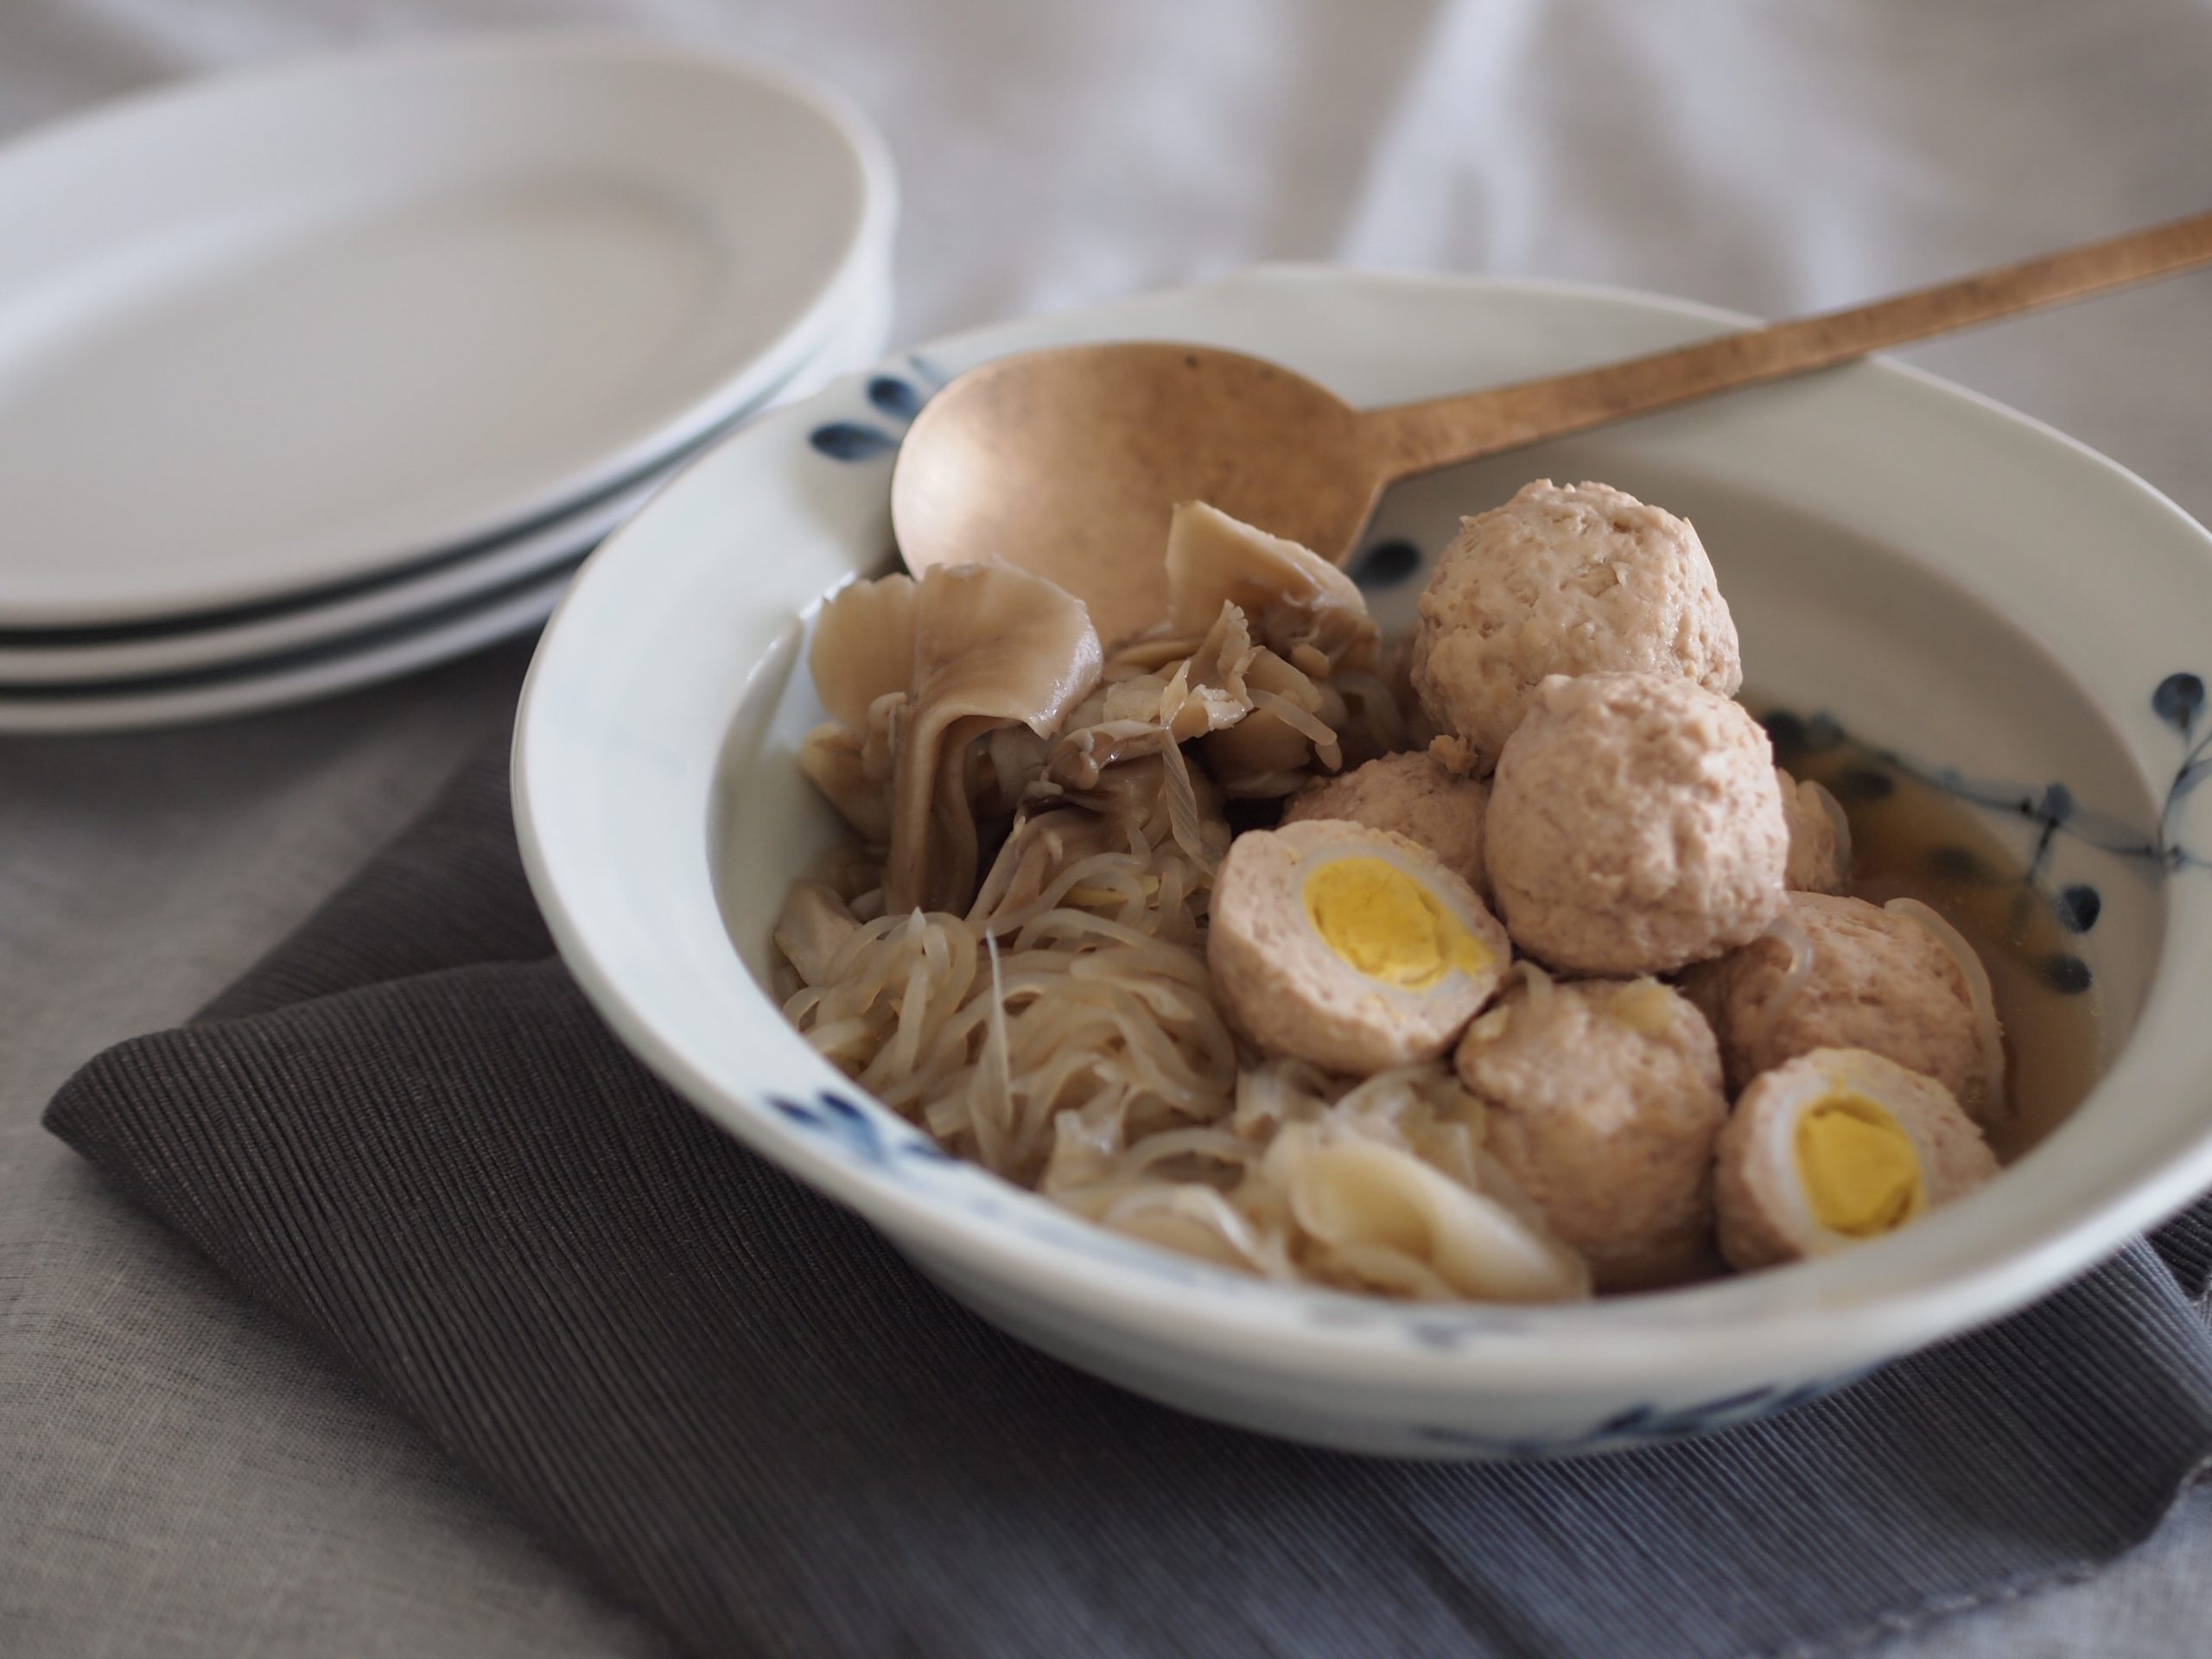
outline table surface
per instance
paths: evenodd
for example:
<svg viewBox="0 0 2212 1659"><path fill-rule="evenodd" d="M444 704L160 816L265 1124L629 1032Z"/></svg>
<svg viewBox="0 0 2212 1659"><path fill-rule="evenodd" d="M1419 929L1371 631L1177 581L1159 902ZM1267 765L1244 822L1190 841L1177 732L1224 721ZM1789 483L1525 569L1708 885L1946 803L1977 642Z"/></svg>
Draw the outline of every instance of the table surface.
<svg viewBox="0 0 2212 1659"><path fill-rule="evenodd" d="M1663 7L1554 0L1119 0L1112 6L811 0L0 0L0 134L173 76L346 41L482 25L586 22L738 47L815 72L861 100L887 130L904 177L898 324L903 339L1282 258L1556 276L1652 288L1770 315L1827 307L2212 205L2212 0L1960 0L1939 9L1836 0L1687 0ZM228 725L142 736L0 743L0 1649L52 1656L650 1654L662 1644L471 1490L413 1430L105 1187L36 1125L54 1085L102 1045L182 1018L250 963L416 808L463 752L505 722L527 658L518 645L371 692ZM2212 518L2212 282L2200 276L1915 352L1914 359L2051 422L2131 466L2201 518ZM2083 1584L2019 1587L1911 1631L1837 1633L1885 1656L2168 1656L2196 1649L2212 1617L2212 1497L2192 1495L2143 1549Z"/></svg>

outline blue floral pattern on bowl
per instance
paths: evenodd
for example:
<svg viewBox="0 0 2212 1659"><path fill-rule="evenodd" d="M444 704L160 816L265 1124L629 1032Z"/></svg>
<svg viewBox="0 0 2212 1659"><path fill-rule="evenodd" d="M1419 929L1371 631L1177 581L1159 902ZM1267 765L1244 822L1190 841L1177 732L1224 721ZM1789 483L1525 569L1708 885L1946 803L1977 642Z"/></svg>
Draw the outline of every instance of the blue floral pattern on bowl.
<svg viewBox="0 0 2212 1659"><path fill-rule="evenodd" d="M2173 838L2174 820L2183 803L2212 772L2212 728L2198 737L2196 729L2205 712L2207 697L2205 681L2194 672L2177 672L2162 680L2152 696L2152 710L2178 734L2187 747L2170 781L2156 839L2157 855L2166 868L2176 869L2204 864L2208 861L2184 848Z"/></svg>
<svg viewBox="0 0 2212 1659"><path fill-rule="evenodd" d="M1450 1427L1427 1427L1419 1432L1421 1440L1439 1451L1471 1451L1484 1457L1519 1460L1567 1456L1592 1452L1658 1445L1732 1428L1776 1416L1824 1398L1866 1375L1858 1372L1789 1386L1772 1385L1745 1390L1716 1399L1672 1408L1642 1403L1623 1409L1578 1433L1542 1438L1487 1436Z"/></svg>
<svg viewBox="0 0 2212 1659"><path fill-rule="evenodd" d="M808 442L819 454L841 462L865 462L894 454L906 429L946 378L923 357L911 353L904 360L908 373L903 375L880 369L867 378L862 391L874 417L836 420L818 424L809 431Z"/></svg>
<svg viewBox="0 0 2212 1659"><path fill-rule="evenodd" d="M768 1105L791 1122L836 1141L849 1156L864 1164L882 1169L904 1158L950 1163L953 1156L936 1142L880 1108L863 1104L844 1096L824 1090L810 1103L772 1095L768 1097Z"/></svg>

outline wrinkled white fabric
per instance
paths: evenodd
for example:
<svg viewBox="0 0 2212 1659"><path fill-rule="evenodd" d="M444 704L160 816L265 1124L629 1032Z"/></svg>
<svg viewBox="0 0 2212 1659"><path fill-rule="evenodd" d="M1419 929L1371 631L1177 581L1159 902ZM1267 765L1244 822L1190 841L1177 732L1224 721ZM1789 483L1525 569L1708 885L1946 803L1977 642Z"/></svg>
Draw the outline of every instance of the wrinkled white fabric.
<svg viewBox="0 0 2212 1659"><path fill-rule="evenodd" d="M1829 306L2212 205L2212 0L1955 0L1948 5L1748 0L1128 0L1090 5L939 0L0 0L0 134L170 76L351 41L461 27L584 22L736 46L819 73L861 101L887 130L904 177L899 318L903 339L1283 257L1533 273L1656 288L1767 315ZM420 804L458 754L505 718L524 656L514 649L326 705L189 733L0 745L0 1651L48 1655L649 1653L657 1639L581 1585L454 1478L417 1438L96 1181L35 1125L51 1088L100 1045L181 1017L223 986ZM2196 277L1917 351L1915 359L2044 417L2137 469L2201 518L2212 518L2212 278ZM2196 1650L2212 1618L2212 1501L2197 1497L2144 1550L2090 1582L2013 1597L1889 1640L1889 1654L2164 1656Z"/></svg>

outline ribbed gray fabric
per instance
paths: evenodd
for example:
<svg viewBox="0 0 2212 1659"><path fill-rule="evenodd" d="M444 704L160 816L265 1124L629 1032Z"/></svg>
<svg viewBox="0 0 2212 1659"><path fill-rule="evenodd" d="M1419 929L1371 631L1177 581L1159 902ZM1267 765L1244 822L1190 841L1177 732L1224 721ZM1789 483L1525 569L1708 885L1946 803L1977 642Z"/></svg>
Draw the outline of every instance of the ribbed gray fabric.
<svg viewBox="0 0 2212 1659"><path fill-rule="evenodd" d="M46 1123L238 1281L327 1344L556 1543L701 1655L1032 1656L1765 1655L1830 1652L2095 1564L2145 1536L2212 1450L2212 1340L2197 1303L2212 1257L2212 1211L2200 1210L2031 1311L1779 1419L1659 1449L1552 1465L1430 1467L1319 1453L1201 1423L1122 1394L1014 1344L946 1300L860 1223L753 1157L660 1087L612 1039L551 955L515 856L500 755L469 767L439 806L193 1026L126 1043L92 1061L53 1101Z"/></svg>

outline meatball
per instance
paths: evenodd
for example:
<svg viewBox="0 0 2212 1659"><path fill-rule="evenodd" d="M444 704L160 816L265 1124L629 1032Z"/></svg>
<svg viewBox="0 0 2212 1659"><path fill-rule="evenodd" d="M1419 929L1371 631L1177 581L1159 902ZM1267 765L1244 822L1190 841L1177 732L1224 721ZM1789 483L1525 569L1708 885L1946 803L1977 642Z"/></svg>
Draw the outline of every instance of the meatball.
<svg viewBox="0 0 2212 1659"><path fill-rule="evenodd" d="M1717 1047L1705 1020L1684 998L1656 980L1550 982L1538 978L1512 990L1474 1022L1454 1056L1459 1076L1487 1106L1483 1145L1515 1176L1560 1238L1587 1258L1599 1291L1656 1287L1698 1278L1711 1269L1712 1171L1715 1144L1728 1110Z"/></svg>
<svg viewBox="0 0 2212 1659"><path fill-rule="evenodd" d="M1791 891L1840 895L1849 891L1852 863L1848 824L1833 795L1815 781L1795 779L1786 770L1776 768L1789 838L1785 883Z"/></svg>
<svg viewBox="0 0 2212 1659"><path fill-rule="evenodd" d="M1425 752L1384 755L1347 772L1311 783L1291 798L1283 818L1285 824L1317 819L1345 820L1396 833L1422 846L1481 895L1489 891L1483 855L1484 820L1489 791L1484 782L1457 775Z"/></svg>
<svg viewBox="0 0 2212 1659"><path fill-rule="evenodd" d="M1345 1074L1365 1074L1441 1057L1494 993L1510 962L1505 931L1470 887L1422 848L1401 836L1343 821L1319 819L1237 836L1221 866L1211 897L1207 956L1215 989L1234 1020L1261 1048Z"/></svg>
<svg viewBox="0 0 2212 1659"><path fill-rule="evenodd" d="M1764 1073L1746 1090L1718 1141L1715 1190L1720 1250L1730 1264L1745 1271L1833 1252L1895 1230L1992 1179L1999 1167L1980 1130L1942 1084L1863 1049L1821 1047Z"/></svg>
<svg viewBox="0 0 2212 1659"><path fill-rule="evenodd" d="M1499 761L1485 826L1485 859L1495 902L1516 944L1548 965L1575 972L1625 977L1670 971L1755 939L1783 907L1788 832L1767 735L1738 704L1686 678L1636 672L1546 679Z"/></svg>
<svg viewBox="0 0 2212 1659"><path fill-rule="evenodd" d="M1797 893L1789 897L1783 925L1715 962L1700 965L1684 977L1684 989L1706 1014L1717 1034L1732 1090L1741 1090L1759 1075L1819 1048L1862 1048L1939 1082L1975 1120L1987 1123L1998 1105L1988 1038L1961 963L1928 927L1904 914L1853 898Z"/></svg>
<svg viewBox="0 0 2212 1659"><path fill-rule="evenodd" d="M1411 671L1414 686L1431 718L1474 747L1487 770L1524 716L1534 689L1549 675L1637 671L1680 677L1729 697L1740 688L1741 671L1738 632L1700 539L1689 523L1608 486L1587 482L1567 488L1541 479L1524 486L1506 505L1464 521L1459 534L1439 560L1419 601Z"/></svg>

